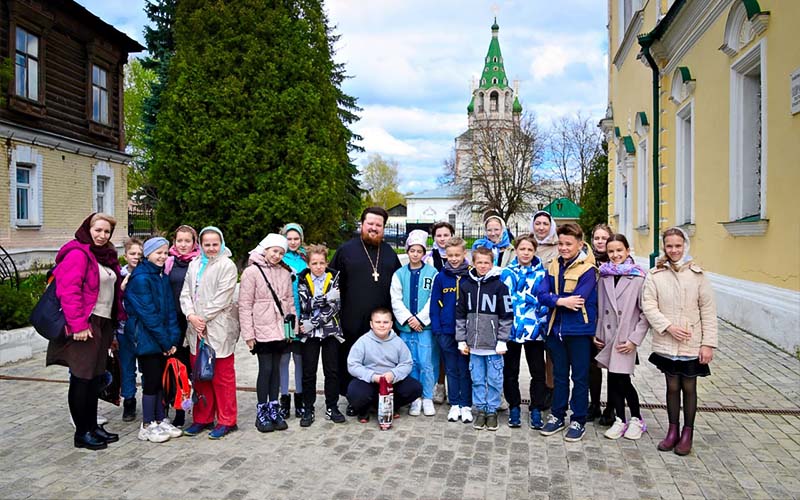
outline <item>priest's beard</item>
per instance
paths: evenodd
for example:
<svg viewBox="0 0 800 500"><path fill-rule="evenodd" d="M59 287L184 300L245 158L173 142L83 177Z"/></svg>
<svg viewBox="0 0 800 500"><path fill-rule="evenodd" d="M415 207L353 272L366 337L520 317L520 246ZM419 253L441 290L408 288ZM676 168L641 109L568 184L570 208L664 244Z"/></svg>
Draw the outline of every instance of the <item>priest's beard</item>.
<svg viewBox="0 0 800 500"><path fill-rule="evenodd" d="M379 233L375 232L370 232L366 230L362 230L361 236L362 240L366 245L374 246L378 247L383 239L383 235Z"/></svg>

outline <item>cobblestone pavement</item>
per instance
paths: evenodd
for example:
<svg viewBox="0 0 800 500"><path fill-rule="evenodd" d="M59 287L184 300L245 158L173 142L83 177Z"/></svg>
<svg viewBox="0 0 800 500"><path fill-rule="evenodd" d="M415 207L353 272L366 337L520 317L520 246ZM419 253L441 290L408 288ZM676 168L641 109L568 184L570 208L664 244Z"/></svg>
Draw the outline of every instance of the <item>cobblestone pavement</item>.
<svg viewBox="0 0 800 500"><path fill-rule="evenodd" d="M656 451L656 444L664 435L666 412L660 408L642 410L649 429L640 441L604 439L604 428L589 424L583 441L566 444L559 435L545 438L527 428L509 429L503 414L498 432L476 431L469 426L446 421L447 406L439 407L436 417L400 417L391 431L379 432L374 417L368 425L350 419L340 426L324 420L321 397L317 398L317 423L304 430L293 417L288 431L260 434L254 429L255 393L256 360L242 347L236 353L240 430L217 442L203 436L178 438L162 445L137 441L138 423L121 423L121 409L102 403L100 413L109 418L108 430L121 433L120 441L101 453L73 449L64 383L0 379L0 498L300 498L304 499L419 498L475 499L582 498L797 498L800 494L800 417L796 411L800 404L800 361L728 325L721 324L720 347L712 364L712 376L698 382L700 406L715 409L730 407L783 410L783 414L768 414L701 411L697 417L694 452L686 457ZM634 382L644 403L664 404L664 378L648 362L640 364ZM33 359L0 368L0 376L66 380L65 369L43 367L43 354ZM650 349L646 346L639 355L646 361Z"/></svg>

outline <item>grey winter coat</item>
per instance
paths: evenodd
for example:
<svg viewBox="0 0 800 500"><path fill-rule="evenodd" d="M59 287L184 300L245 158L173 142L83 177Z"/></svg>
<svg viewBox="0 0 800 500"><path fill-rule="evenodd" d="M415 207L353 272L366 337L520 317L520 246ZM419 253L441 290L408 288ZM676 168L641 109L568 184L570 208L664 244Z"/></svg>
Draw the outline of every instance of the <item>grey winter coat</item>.
<svg viewBox="0 0 800 500"><path fill-rule="evenodd" d="M513 308L510 294L505 284L500 279L501 267L494 267L485 275L480 278L474 268L469 271L467 280L462 280L462 287L456 307L456 322L455 341L460 342L466 342L470 349L485 350L496 350L499 341L504 343L508 340L513 322Z"/></svg>

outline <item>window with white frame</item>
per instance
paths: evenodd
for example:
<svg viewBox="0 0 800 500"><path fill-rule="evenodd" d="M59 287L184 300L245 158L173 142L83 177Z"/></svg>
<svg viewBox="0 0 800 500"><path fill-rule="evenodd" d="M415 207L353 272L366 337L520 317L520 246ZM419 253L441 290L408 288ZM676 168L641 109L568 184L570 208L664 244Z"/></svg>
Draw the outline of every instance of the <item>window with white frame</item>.
<svg viewBox="0 0 800 500"><path fill-rule="evenodd" d="M113 171L107 162L100 161L93 168L93 211L114 215L114 178Z"/></svg>
<svg viewBox="0 0 800 500"><path fill-rule="evenodd" d="M676 145L675 216L677 225L694 224L695 217L694 212L694 166L693 101L679 110L676 115Z"/></svg>
<svg viewBox="0 0 800 500"><path fill-rule="evenodd" d="M638 227L646 227L648 222L648 147L646 139L639 143L637 155L637 223Z"/></svg>
<svg viewBox="0 0 800 500"><path fill-rule="evenodd" d="M761 70L765 68L766 48L764 39L740 58L731 66L730 137L730 216L732 221L751 217L764 218L766 213L765 207L764 190L766 183L766 97L766 87L765 74Z"/></svg>
<svg viewBox="0 0 800 500"><path fill-rule="evenodd" d="M15 55L15 95L33 100L38 102L39 76L39 37L30 33L23 28L17 27L16 32Z"/></svg>
<svg viewBox="0 0 800 500"><path fill-rule="evenodd" d="M96 65L92 65L92 120L100 123L109 124L108 111L108 105L109 107L108 96L107 71Z"/></svg>
<svg viewBox="0 0 800 500"><path fill-rule="evenodd" d="M17 227L41 226L42 208L42 172L43 158L36 150L30 147L19 145L11 151L11 161L9 165L10 174L10 193L11 225Z"/></svg>
<svg viewBox="0 0 800 500"><path fill-rule="evenodd" d="M456 215L455 213L451 213L449 214L448 215L448 222L455 227L456 223Z"/></svg>

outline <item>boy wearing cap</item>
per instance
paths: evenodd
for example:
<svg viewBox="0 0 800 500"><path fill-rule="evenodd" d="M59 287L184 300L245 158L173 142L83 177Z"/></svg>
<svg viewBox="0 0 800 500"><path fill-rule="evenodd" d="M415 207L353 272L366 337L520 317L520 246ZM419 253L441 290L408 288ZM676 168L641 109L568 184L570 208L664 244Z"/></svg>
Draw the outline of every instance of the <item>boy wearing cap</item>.
<svg viewBox="0 0 800 500"><path fill-rule="evenodd" d="M295 307L290 268L282 261L288 245L287 239L279 234L271 233L250 252L249 265L242 274L238 301L241 335L251 352L258 356L258 373L256 386L257 406L255 426L261 433L287 429L288 425L280 411L279 396L279 378L280 359L286 348L284 321L289 322L295 326Z"/></svg>
<svg viewBox="0 0 800 500"><path fill-rule="evenodd" d="M422 230L414 230L409 233L405 247L410 262L396 271L393 276L390 290L392 307L395 319L395 328L410 350L413 361L411 376L422 383L422 397L412 402L408 415L417 416L422 412L427 416L436 415L433 403L433 395L439 368L439 354L438 345L433 339L430 316L430 299L434 279L437 273L434 267L423 262L426 251L428 233Z"/></svg>

